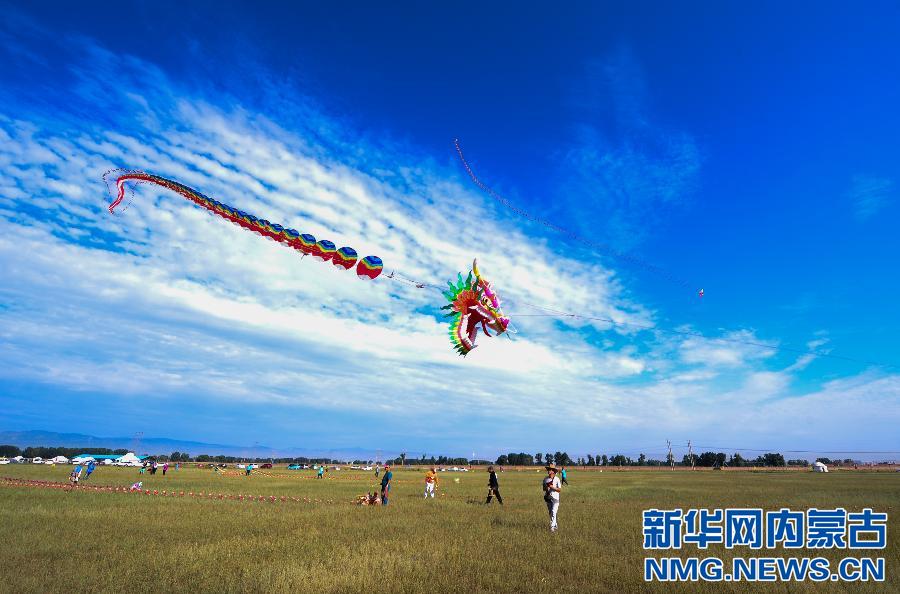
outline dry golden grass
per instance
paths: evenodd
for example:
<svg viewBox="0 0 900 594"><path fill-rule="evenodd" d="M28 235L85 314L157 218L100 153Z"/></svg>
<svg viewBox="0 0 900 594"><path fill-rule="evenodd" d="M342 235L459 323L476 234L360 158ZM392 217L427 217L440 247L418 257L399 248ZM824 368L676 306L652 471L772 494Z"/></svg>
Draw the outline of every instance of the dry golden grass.
<svg viewBox="0 0 900 594"><path fill-rule="evenodd" d="M894 516L900 511L900 473L717 472L611 471L571 471L569 487L563 490L559 533L550 534L537 470L508 470L499 476L505 505L484 506L486 472L442 473L438 499L422 500L423 471L396 470L392 502L387 508L354 506L351 501L377 484L371 472L332 471L326 480L313 480L311 471L275 470L247 477L193 468L140 478L136 470L100 467L88 484L125 486L142 478L147 489L304 497L321 503L267 503L128 495L115 493L0 486L0 557L4 566L0 590L7 592L447 592L897 592L900 567L898 529L889 523L886 583L663 584L643 582L641 512L648 508L722 508L732 506L773 508L843 507L855 511L867 506ZM64 481L71 467L0 466L0 475ZM730 558L732 553L713 546L708 554ZM846 554L826 554L834 560Z"/></svg>

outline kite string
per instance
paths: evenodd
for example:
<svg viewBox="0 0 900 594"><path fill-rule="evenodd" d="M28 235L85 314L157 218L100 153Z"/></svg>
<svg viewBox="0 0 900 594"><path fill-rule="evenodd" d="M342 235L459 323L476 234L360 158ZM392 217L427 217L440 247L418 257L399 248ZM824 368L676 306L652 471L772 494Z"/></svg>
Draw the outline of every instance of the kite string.
<svg viewBox="0 0 900 594"><path fill-rule="evenodd" d="M516 312L507 312L510 318L531 317L550 317L580 319L590 321L599 321L615 326L636 328L640 330L661 332L667 334L768 349L776 351L791 352L797 354L804 354L878 366L893 367L893 366L876 362L858 359L810 349L801 349L776 345L755 341L724 337L714 337L695 331L667 329L648 324L620 321L609 317L588 315L571 312L523 301L513 298L513 302L532 309L544 312L539 314L531 314ZM420 289L426 288L440 290L439 286L414 280L401 275L395 271L385 276L390 279L406 283Z"/></svg>
<svg viewBox="0 0 900 594"><path fill-rule="evenodd" d="M588 315L556 309L542 305L522 301L513 297L510 301L532 309L544 312L535 314L516 312L506 312L510 318L534 317L544 317L567 318L604 322L613 326L636 328L640 330L660 332L666 334L767 349L771 350L833 359L885 368L896 368L900 366L835 354L812 349L805 349L776 345L755 341L736 338L710 336L697 331L666 329L654 325L620 321L609 317ZM386 278L405 283L419 289L431 289L443 292L440 286L411 279L392 271Z"/></svg>
<svg viewBox="0 0 900 594"><path fill-rule="evenodd" d="M482 182L477 176L466 159L458 138L454 142L455 149L463 166L473 183L489 196L502 205L517 214L533 222L541 225L601 252L642 267L648 270L652 271L685 288L691 288L687 281L677 277L666 270L658 266L645 261L631 254L617 250L606 244L602 244L582 236L568 229L532 215L526 211L514 205L507 199Z"/></svg>
<svg viewBox="0 0 900 594"><path fill-rule="evenodd" d="M695 331L667 329L656 326L631 322L618 321L608 317L586 315L558 310L522 301L518 301L521 305L546 312L542 314L525 314L517 312L509 312L510 317L564 317L609 323L614 326L631 327L649 331L656 331L672 335L683 336L727 343L743 345L799 354L816 356L881 367L894 368L899 366L868 360L855 358L812 349L804 349L770 344L756 341L724 337L714 337Z"/></svg>

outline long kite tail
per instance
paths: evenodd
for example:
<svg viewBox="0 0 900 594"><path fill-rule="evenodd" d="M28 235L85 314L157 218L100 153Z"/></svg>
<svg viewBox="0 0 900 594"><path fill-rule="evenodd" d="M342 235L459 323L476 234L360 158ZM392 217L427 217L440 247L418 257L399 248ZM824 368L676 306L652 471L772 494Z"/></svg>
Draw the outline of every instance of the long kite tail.
<svg viewBox="0 0 900 594"><path fill-rule="evenodd" d="M255 233L293 248L305 255L310 255L319 260L330 262L335 266L344 269L356 268L357 277L374 279L380 275L383 269L383 262L378 256L358 257L356 250L347 246L338 248L330 240L321 240L317 242L315 237L254 216L213 199L179 182L160 176L139 171L124 171L115 178L116 189L115 198L107 208L112 214L124 199L126 182L151 183L172 191L219 217ZM108 182L107 177L111 172L106 172L103 179Z"/></svg>

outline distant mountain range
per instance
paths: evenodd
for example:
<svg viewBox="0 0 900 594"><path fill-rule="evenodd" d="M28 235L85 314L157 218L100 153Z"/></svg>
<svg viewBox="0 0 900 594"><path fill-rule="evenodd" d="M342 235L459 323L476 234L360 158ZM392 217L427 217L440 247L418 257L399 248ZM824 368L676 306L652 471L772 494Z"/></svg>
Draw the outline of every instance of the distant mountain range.
<svg viewBox="0 0 900 594"><path fill-rule="evenodd" d="M354 447L330 449L314 449L297 447L287 448L275 448L263 445L245 446L207 443L156 437L101 437L76 433L64 433L36 430L28 431L0 431L0 444L14 445L21 448L32 446L69 447L100 448L138 450L137 454L169 454L176 451L189 453L192 457L202 454L262 458L307 457L311 458L324 457L341 460L366 459L374 459L375 452L361 448ZM382 458L395 458L400 453L382 452Z"/></svg>

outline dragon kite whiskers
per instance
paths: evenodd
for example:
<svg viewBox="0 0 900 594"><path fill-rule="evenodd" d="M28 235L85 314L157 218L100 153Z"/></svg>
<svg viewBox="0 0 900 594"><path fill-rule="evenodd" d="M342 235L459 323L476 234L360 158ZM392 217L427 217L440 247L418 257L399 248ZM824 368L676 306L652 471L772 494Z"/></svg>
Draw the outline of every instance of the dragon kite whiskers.
<svg viewBox="0 0 900 594"><path fill-rule="evenodd" d="M383 262L378 256L366 256L358 260L357 251L350 247L337 248L334 243L328 240L316 241L315 237L257 217L210 198L187 186L163 177L138 171L123 173L116 178L116 197L107 209L112 214L124 199L126 190L125 182L152 183L172 191L218 216L265 237L289 246L305 255L312 255L315 259L331 263L338 268L349 269L356 266L357 275L361 278L376 279L383 271Z"/></svg>
<svg viewBox="0 0 900 594"><path fill-rule="evenodd" d="M495 293L489 281L482 277L475 259L472 269L464 280L459 272L456 284L448 282L450 290L443 292L449 303L440 309L451 311L445 316L451 318L449 334L454 348L461 356L465 356L477 346L475 343L479 326L486 336L492 336L488 329L493 329L497 336L507 331L510 321L502 312L499 296Z"/></svg>

